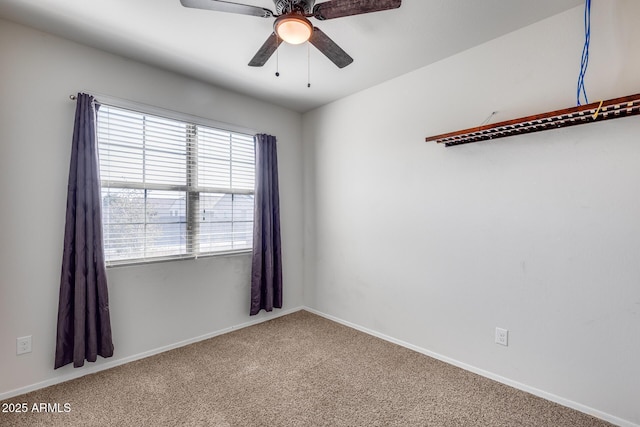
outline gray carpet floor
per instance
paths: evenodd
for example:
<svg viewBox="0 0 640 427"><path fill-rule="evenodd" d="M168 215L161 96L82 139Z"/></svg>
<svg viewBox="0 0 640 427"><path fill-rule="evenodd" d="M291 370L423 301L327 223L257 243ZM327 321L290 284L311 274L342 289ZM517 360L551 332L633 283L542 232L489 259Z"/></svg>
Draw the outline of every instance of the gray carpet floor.
<svg viewBox="0 0 640 427"><path fill-rule="evenodd" d="M534 396L333 322L305 311L300 311L289 315L121 366L16 397L4 402L49 403L69 404L70 412L13 414L0 413L0 425L5 426L360 426L603 426L611 424Z"/></svg>

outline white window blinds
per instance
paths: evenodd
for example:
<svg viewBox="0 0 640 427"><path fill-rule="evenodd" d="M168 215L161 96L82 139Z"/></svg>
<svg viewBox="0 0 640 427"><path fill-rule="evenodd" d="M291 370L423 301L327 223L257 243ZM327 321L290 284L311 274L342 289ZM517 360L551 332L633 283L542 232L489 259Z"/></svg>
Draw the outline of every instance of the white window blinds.
<svg viewBox="0 0 640 427"><path fill-rule="evenodd" d="M101 104L98 113L98 138L103 210L103 230L106 261L111 264L170 258L192 257L209 254L250 249L252 245L254 177L255 173L254 144L252 136Z"/></svg>

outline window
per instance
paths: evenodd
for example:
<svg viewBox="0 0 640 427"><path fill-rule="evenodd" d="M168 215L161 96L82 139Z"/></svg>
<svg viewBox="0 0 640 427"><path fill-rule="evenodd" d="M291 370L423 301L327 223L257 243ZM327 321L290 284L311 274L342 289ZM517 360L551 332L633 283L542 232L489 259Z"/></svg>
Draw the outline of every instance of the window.
<svg viewBox="0 0 640 427"><path fill-rule="evenodd" d="M100 105L97 122L103 216L103 227L105 258L108 264L134 262L156 259L194 257L224 252L249 250L252 246L254 191L254 144L252 136L106 105Z"/></svg>

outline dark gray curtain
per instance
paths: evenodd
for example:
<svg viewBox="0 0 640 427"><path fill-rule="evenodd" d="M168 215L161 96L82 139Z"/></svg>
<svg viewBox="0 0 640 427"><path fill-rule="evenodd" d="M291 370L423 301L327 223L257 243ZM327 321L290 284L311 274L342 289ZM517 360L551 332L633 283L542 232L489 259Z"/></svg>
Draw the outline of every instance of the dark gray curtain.
<svg viewBox="0 0 640 427"><path fill-rule="evenodd" d="M96 362L97 356L108 357L113 355L113 348L109 313L108 296L102 234L100 185L97 142L96 137L96 117L97 107L92 96L78 93L77 100L68 186L65 230L59 300L55 362L55 369L73 362L75 368L83 366L85 361Z"/></svg>
<svg viewBox="0 0 640 427"><path fill-rule="evenodd" d="M274 308L282 308L282 278L280 222L276 137L269 135L259 134L254 137L256 156L256 168L254 222L251 291L251 302L250 315L255 315L262 309L270 312Z"/></svg>

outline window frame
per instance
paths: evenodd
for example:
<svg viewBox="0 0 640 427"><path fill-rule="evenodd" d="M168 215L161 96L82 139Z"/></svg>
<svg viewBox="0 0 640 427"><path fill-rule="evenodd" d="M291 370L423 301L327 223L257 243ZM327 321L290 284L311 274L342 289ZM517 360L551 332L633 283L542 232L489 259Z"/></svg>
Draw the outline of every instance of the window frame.
<svg viewBox="0 0 640 427"><path fill-rule="evenodd" d="M185 254L179 254L115 260L107 260L105 255L105 261L107 268L185 260L192 260L203 258L223 257L250 254L253 249L253 242L250 248L228 249L211 252L198 252L192 243L198 232L199 225L197 204L200 194L216 194L253 195L255 204L255 190L211 187L199 187L192 182L193 176L191 171L197 168L197 148L194 155L194 132L185 140L187 153L186 162L186 185L158 184L150 184L112 180L100 180L101 204L103 197L102 192L103 188L112 188L151 191L181 191L185 193L185 207L186 227L191 227L191 231L186 231L187 249ZM127 110L144 115L153 116L184 123L191 133L200 126L216 130L253 138L257 131L232 124L220 122L185 113L103 95L96 95L96 105ZM95 141L99 150L99 138ZM253 166L255 172L255 162Z"/></svg>

